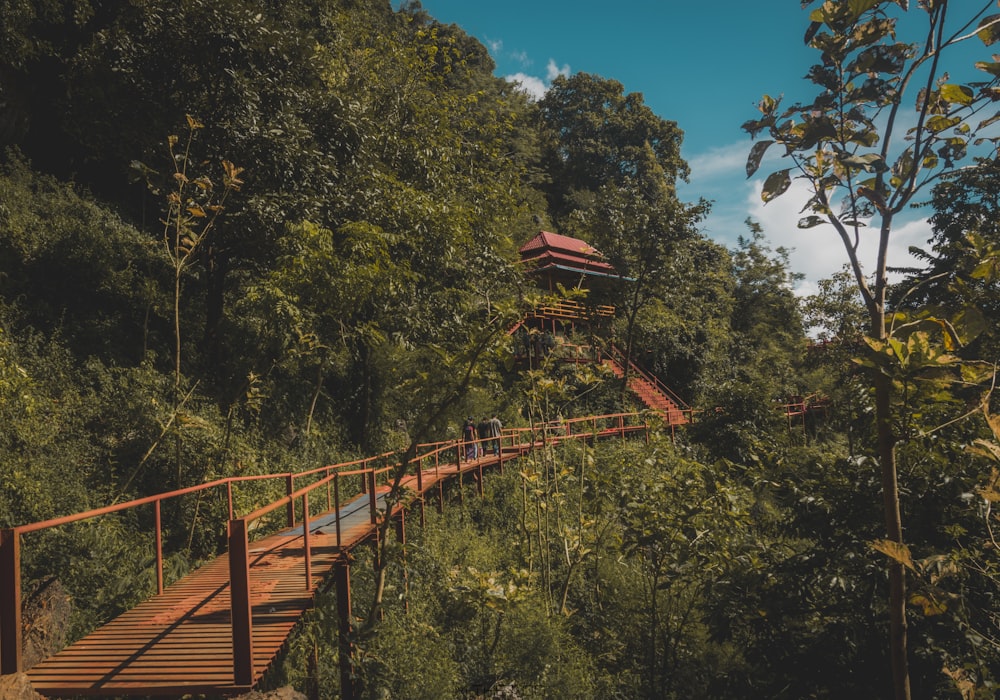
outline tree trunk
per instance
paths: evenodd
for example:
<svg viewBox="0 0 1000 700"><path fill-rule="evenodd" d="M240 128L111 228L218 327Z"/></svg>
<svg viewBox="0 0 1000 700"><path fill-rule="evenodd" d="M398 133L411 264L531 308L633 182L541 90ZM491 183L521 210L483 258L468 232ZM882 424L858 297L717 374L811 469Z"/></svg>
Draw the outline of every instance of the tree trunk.
<svg viewBox="0 0 1000 700"><path fill-rule="evenodd" d="M895 455L895 438L892 425L891 378L885 374L876 370L873 381L875 396L875 409L877 440L877 451L880 465L886 535L890 541L903 545L903 533L899 498L898 477ZM895 700L910 700L910 689L908 662L906 610L906 584L903 564L889 557L888 568L890 633L889 646ZM871 314L873 336L881 340L886 339L885 324L884 299L876 298L875 308Z"/></svg>
<svg viewBox="0 0 1000 700"><path fill-rule="evenodd" d="M875 401L879 460L880 464L885 524L888 539L902 545L903 539L898 486L898 479L894 449L894 439L891 422L890 378L880 373L875 376ZM890 597L889 604L890 626L890 650L896 700L910 700L910 690L907 654L906 591L905 572L902 564L890 558L888 566Z"/></svg>

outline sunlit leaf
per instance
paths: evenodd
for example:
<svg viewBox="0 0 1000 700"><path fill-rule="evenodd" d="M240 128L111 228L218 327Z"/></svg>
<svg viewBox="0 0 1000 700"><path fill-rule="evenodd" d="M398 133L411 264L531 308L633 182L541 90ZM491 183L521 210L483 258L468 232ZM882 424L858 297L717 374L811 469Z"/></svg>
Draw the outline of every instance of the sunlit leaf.
<svg viewBox="0 0 1000 700"><path fill-rule="evenodd" d="M915 569L908 545L890 540L877 540L871 543L871 547L877 551L883 553L891 559L911 570L915 571Z"/></svg>
<svg viewBox="0 0 1000 700"><path fill-rule="evenodd" d="M982 19L979 24L979 28L976 35L983 41L984 45L989 46L1000 40L1000 15L990 15Z"/></svg>
<svg viewBox="0 0 1000 700"><path fill-rule="evenodd" d="M911 596L909 602L913 605L922 607L924 616L929 617L943 614L947 611L947 607L945 603L933 599L929 597L918 593Z"/></svg>
<svg viewBox="0 0 1000 700"><path fill-rule="evenodd" d="M972 89L965 85L949 84L945 84L940 87L940 93L941 99L950 104L956 104L968 105L972 103L974 96Z"/></svg>

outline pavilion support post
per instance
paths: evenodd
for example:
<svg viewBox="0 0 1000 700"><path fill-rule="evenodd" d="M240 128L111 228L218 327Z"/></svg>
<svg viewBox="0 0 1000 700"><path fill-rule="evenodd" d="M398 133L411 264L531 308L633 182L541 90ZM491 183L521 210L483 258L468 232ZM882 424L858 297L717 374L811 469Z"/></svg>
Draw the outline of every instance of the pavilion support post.
<svg viewBox="0 0 1000 700"><path fill-rule="evenodd" d="M350 581L350 563L343 557L338 559L334 566L338 621L338 641L341 696L342 700L355 700L356 694L354 682L352 634L351 590Z"/></svg>
<svg viewBox="0 0 1000 700"><path fill-rule="evenodd" d="M234 686L250 686L253 682L253 673L252 609L250 591L249 553L247 524L244 519L230 520L229 554L230 588L234 676Z"/></svg>
<svg viewBox="0 0 1000 700"><path fill-rule="evenodd" d="M0 674L4 675L22 672L22 641L20 554L20 533L10 528L0 529Z"/></svg>

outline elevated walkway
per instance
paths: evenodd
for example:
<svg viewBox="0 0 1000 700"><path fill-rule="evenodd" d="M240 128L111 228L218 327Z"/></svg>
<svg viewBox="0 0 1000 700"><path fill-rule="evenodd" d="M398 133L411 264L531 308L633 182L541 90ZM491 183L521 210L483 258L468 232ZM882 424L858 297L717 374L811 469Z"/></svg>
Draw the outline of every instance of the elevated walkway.
<svg viewBox="0 0 1000 700"><path fill-rule="evenodd" d="M433 495L442 506L445 482L473 475L481 493L484 468L499 468L545 442L647 434L648 427L638 414L616 414L566 420L529 429L506 430L502 436L500 454L462 461L462 445L455 441L422 445L401 483L405 497L386 514L386 496L398 464L388 455L291 474L230 478L67 517L0 531L0 673L22 672L20 550L22 538L30 533L133 508L154 506L156 514L157 593L72 645L25 671L36 691L47 697L230 695L255 689L280 657L291 634L320 591L335 584L343 640L350 629L350 550L377 536L380 517L394 518L401 539L404 513ZM230 518L227 524L228 552L164 588L159 511L163 500L216 487L228 490ZM271 478L285 480L288 494L241 518L232 512L232 488L237 482ZM268 514L284 511L286 526L255 541L248 535ZM343 697L351 697L350 680L342 668ZM295 490L295 480L310 479L311 483ZM302 520L296 523L296 505Z"/></svg>

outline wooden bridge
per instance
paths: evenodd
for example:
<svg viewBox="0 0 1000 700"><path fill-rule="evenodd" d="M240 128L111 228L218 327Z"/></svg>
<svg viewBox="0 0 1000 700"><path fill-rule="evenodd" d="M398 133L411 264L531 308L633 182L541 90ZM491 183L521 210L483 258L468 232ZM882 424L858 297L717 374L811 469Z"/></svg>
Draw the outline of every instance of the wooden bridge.
<svg viewBox="0 0 1000 700"><path fill-rule="evenodd" d="M499 468L544 443L648 434L649 427L641 414L618 414L567 420L526 429L504 430L498 454L464 460L464 446L456 441L419 445L415 459L403 466L393 453L298 473L228 478L53 520L0 530L0 674L26 672L35 690L45 696L179 696L192 693L235 694L254 689L278 659L294 629L320 590L335 584L342 645L346 643L352 625L350 594L350 549L376 536L379 518L393 517L398 537L403 538L405 512L421 509L430 496L442 507L445 481L474 477L481 494L483 469ZM113 513L142 507L153 507L156 560L156 592L148 599L63 650L26 670L22 666L20 551L27 534ZM228 500L227 552L165 588L160 514L162 502L185 494L224 488ZM234 512L233 489L243 482L266 479L283 481L286 495L244 516ZM285 518L283 530L257 539L250 537L268 515L283 510ZM387 509L386 500L393 475L405 466L404 498ZM350 677L342 663L343 697L352 696Z"/></svg>

